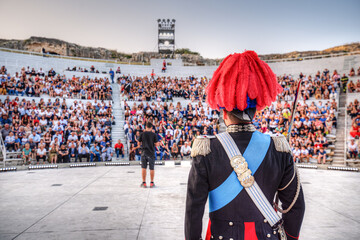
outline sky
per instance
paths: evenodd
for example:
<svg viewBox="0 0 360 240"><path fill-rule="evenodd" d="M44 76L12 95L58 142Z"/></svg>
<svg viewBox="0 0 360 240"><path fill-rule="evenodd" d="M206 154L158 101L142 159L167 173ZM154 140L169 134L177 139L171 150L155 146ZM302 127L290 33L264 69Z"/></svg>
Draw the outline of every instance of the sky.
<svg viewBox="0 0 360 240"><path fill-rule="evenodd" d="M284 0L246 0L106 0L0 0L1 17L0 38L7 39L26 39L32 36L55 38L86 46L103 47L127 53L143 51L157 51L157 19L176 19L175 34L175 42L176 48L188 48L208 58L222 58L232 53L247 50L255 50L258 54L283 53L294 51L321 50L338 45L360 41L360 0L304 0L300 1Z"/></svg>

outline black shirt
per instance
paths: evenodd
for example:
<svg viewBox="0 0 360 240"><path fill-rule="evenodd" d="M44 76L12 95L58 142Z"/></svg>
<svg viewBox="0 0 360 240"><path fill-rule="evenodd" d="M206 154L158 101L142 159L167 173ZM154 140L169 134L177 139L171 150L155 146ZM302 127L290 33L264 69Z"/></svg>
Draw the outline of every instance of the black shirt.
<svg viewBox="0 0 360 240"><path fill-rule="evenodd" d="M157 136L155 133L147 131L146 131L142 133L139 138L139 142L143 142L142 143L143 154L149 157L153 158L155 155L155 146L154 146L158 141Z"/></svg>

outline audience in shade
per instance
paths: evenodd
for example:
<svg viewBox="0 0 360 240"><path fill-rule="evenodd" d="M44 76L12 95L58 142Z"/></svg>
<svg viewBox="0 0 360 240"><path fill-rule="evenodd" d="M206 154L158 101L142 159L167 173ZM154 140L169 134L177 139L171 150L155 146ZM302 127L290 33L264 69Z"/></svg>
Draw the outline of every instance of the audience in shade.
<svg viewBox="0 0 360 240"><path fill-rule="evenodd" d="M349 82L347 88L349 93L359 93L360 91L360 80L359 78L355 84L353 81L351 81Z"/></svg>
<svg viewBox="0 0 360 240"><path fill-rule="evenodd" d="M93 151L91 151L94 142L97 147L98 151L96 155L96 160L100 161L100 153L103 160L109 160L113 153L111 149L111 131L114 120L111 103L103 101L84 102L75 100L72 104L67 104L66 100L55 99L46 101L42 99L38 102L22 99L22 100L17 97L12 100L8 98L4 101L0 101L0 112L1 134L8 151L18 152L22 152L22 156L27 163L32 159L39 161L44 161L45 157L50 163L65 162L69 162L70 158L80 161L85 158L88 162L89 159L94 160Z"/></svg>
<svg viewBox="0 0 360 240"><path fill-rule="evenodd" d="M136 140L137 138L144 129L144 125L146 121L151 121L154 126L154 132L157 134L160 145L156 150L156 158L160 160L180 157L188 157L191 149L191 144L195 137L199 135L215 135L219 130L218 118L219 120L219 112L203 106L201 102L197 104L189 104L183 107L180 102L176 104L164 102L148 102L137 104L133 102L131 107L128 102L124 101L125 119L124 128L127 139L130 144L130 160L134 160L141 155L141 151Z"/></svg>
<svg viewBox="0 0 360 240"><path fill-rule="evenodd" d="M360 135L360 106L359 101L360 100L356 99L354 101L349 103L347 107L347 113L351 120L351 124L349 134L350 141L347 143L348 157L348 158L352 158L357 159L355 158L360 158L359 149L360 143L359 139Z"/></svg>
<svg viewBox="0 0 360 240"><path fill-rule="evenodd" d="M84 99L112 100L112 88L110 82L107 78L96 78L92 79L89 77L75 77L75 75L71 78L66 78L66 76L58 74L52 69L45 75L41 68L37 72L33 67L31 71L30 68L22 68L20 72L17 72L12 76L7 72L5 66L0 72L0 81L1 85L0 92L1 95L10 95L36 97L40 97L45 94L51 97L79 98Z"/></svg>
<svg viewBox="0 0 360 240"><path fill-rule="evenodd" d="M326 158L326 152L321 151L321 149L326 150L329 144L325 136L333 131L332 130L336 128L337 121L336 117L337 105L335 99L331 100L327 100L323 105L323 101L313 102L309 104L305 101L300 102L296 110L292 129L291 133L290 144L292 148L294 156L294 160L297 162L309 162L310 157L311 158L320 159L323 164ZM256 128L263 133L276 134L282 134L287 135L288 128L288 124L291 118L290 105L287 101L283 102L279 101L270 107L256 114L253 122Z"/></svg>
<svg viewBox="0 0 360 240"><path fill-rule="evenodd" d="M183 79L184 78L158 77L139 77L123 76L118 79L121 85L121 91L126 99L136 101L157 101L161 102L168 101L172 101L174 97L180 97L186 99L194 100L198 100L202 101L205 100L205 88L209 80L205 77L200 78L196 78L193 76Z"/></svg>

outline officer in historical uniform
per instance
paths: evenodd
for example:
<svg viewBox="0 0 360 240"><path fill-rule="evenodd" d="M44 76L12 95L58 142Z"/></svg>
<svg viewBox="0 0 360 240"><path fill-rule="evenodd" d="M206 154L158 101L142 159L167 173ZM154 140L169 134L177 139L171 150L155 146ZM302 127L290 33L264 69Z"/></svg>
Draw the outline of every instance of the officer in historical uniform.
<svg viewBox="0 0 360 240"><path fill-rule="evenodd" d="M201 136L194 140L192 151L193 163L189 175L186 205L185 228L185 239L190 240L197 240L202 238L202 219L207 198L209 198L210 218L206 239L240 240L273 239L298 239L305 207L303 194L298 174L291 153L290 147L284 135L272 136L258 132L252 124L252 120L256 111L264 108L276 100L276 95L283 90L278 83L275 75L267 64L259 59L256 53L252 51L247 51L241 54L233 54L225 58L214 74L206 90L207 96L207 104L213 109L223 110L224 122L227 127L226 132L218 134L214 137ZM281 200L281 207L277 203L276 199Z"/></svg>

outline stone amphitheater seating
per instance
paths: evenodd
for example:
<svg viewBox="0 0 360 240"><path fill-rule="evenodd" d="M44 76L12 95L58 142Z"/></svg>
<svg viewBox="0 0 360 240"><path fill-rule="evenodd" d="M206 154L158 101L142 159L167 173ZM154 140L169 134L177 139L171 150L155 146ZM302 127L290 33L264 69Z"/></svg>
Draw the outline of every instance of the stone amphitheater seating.
<svg viewBox="0 0 360 240"><path fill-rule="evenodd" d="M33 55L22 54L0 51L0 66L5 65L10 73L18 72L23 67L29 66L37 70L41 67L46 72L53 67L57 73L64 74L69 78L73 76L108 77L108 74L83 73L79 72L65 71L68 67L76 66L89 69L92 65L101 72L104 71L108 72L111 67L114 71L120 66L123 75L140 76L149 75L153 68L156 76L175 76L184 78L193 75L199 77L204 76L211 77L217 66L168 66L167 73L161 73L161 69L158 64L154 66L144 65L116 64L112 63L89 61L37 56ZM327 68L331 71L335 69L340 73L349 73L351 67L356 67L360 66L360 55L355 55L351 56L347 56L308 60L304 61L282 62L268 63L276 74L291 74L297 77L301 71L305 75L316 73L319 69L320 71ZM122 117L123 107L122 99L119 95L115 100L114 105L114 114L118 117ZM333 153L335 137L328 136L329 140L332 144L327 151L330 157ZM175 103L179 101L184 106L192 101L179 98L174 98ZM88 101L90 100L68 99L66 101L70 104L74 101ZM359 98L354 94L348 94L348 100ZM311 99L306 101L309 105L312 101L318 102L319 100ZM29 98L29 100L34 99L39 102L40 98ZM118 130L118 134L122 135L124 131ZM50 96L42 96L46 101ZM4 99L8 96L0 96L0 99ZM327 161L332 161L331 157ZM135 102L129 102L130 105ZM353 80L358 79L356 76ZM124 123L120 120L120 124ZM118 89L116 85L117 93ZM12 99L14 96L10 96Z"/></svg>

